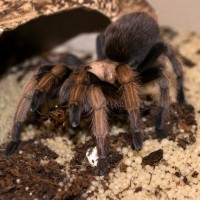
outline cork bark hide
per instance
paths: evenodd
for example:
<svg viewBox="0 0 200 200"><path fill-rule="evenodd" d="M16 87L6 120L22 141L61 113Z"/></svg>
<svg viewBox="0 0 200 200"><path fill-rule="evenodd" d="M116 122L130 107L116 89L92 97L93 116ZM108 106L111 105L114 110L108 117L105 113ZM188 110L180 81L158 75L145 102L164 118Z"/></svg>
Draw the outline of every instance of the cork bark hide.
<svg viewBox="0 0 200 200"><path fill-rule="evenodd" d="M45 52L52 48L77 35L83 33L90 33L103 31L104 29L110 22L115 20L122 15L129 12L140 11L145 11L155 16L154 10L151 7L145 0L19 0L0 0L0 51L1 55L0 64L0 75L4 73L9 67L17 64L34 55L40 54L41 52Z"/></svg>
<svg viewBox="0 0 200 200"><path fill-rule="evenodd" d="M2 33L6 30L13 29L19 26L19 25L23 24L40 16L44 16L67 10L83 7L89 9L95 10L100 12L104 15L112 19L124 13L138 10L142 10L147 11L151 13L155 13L154 12L150 5L144 0L19 0L1 0L0 3L0 33Z"/></svg>

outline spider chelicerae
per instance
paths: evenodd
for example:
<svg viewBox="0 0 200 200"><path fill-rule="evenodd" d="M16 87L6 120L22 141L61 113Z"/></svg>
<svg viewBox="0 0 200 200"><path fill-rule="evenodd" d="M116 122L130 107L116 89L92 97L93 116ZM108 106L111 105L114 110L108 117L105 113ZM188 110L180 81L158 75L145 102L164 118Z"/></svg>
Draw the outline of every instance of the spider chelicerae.
<svg viewBox="0 0 200 200"><path fill-rule="evenodd" d="M140 113L141 101L140 97L141 91L141 87L153 81L159 85L160 93L158 102L158 110L155 121L156 132L158 137L162 138L167 136L165 125L168 119L170 103L169 88L169 84L166 72L166 64L158 59L162 54L169 59L173 68L176 78L177 101L182 104L185 102L183 87L183 71L174 48L160 37L159 27L156 21L146 13L131 13L121 17L117 21L110 24L97 38L97 52L98 60L89 63L85 63L72 55L64 64L49 64L39 67L36 73L27 83L24 88L23 94L19 102L15 113L12 131L12 138L5 151L6 156L12 154L16 149L20 141L21 125L25 120L29 111L36 112L47 98L53 94L58 96L61 105L65 105L68 118L72 127L78 127L83 113L89 113L91 117L91 131L95 138L99 156L98 165L101 175L105 173L107 165L107 154L105 148L106 135L109 133L108 114L111 112L119 113L124 111L127 115L129 120L129 132L131 133L133 146L136 150L141 150L143 142L141 132L141 122Z"/></svg>

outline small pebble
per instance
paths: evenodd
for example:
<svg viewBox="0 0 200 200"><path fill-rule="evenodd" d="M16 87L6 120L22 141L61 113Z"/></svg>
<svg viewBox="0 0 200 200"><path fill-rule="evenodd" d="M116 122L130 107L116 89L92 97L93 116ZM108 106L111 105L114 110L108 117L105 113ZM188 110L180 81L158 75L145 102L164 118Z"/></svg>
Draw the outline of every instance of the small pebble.
<svg viewBox="0 0 200 200"><path fill-rule="evenodd" d="M131 167L127 167L126 171L128 172L126 173L132 173L133 172L133 168Z"/></svg>
<svg viewBox="0 0 200 200"><path fill-rule="evenodd" d="M59 186L62 187L64 186L64 183L63 182L59 182Z"/></svg>
<svg viewBox="0 0 200 200"><path fill-rule="evenodd" d="M20 184L18 183L20 183L20 179L16 179L16 183Z"/></svg>
<svg viewBox="0 0 200 200"><path fill-rule="evenodd" d="M140 156L136 156L138 157L135 157L135 163L137 164L141 164L142 162L142 158Z"/></svg>
<svg viewBox="0 0 200 200"><path fill-rule="evenodd" d="M125 158L124 160L124 164L127 164L125 165L130 166L132 162L133 161L129 158Z"/></svg>
<svg viewBox="0 0 200 200"><path fill-rule="evenodd" d="M19 152L20 155L24 153L23 152L21 149Z"/></svg>
<svg viewBox="0 0 200 200"><path fill-rule="evenodd" d="M126 155L128 152L128 148L124 147L122 150L122 154Z"/></svg>
<svg viewBox="0 0 200 200"><path fill-rule="evenodd" d="M162 139L161 144L162 146L166 146L169 145L169 140L167 138L163 138L165 139Z"/></svg>
<svg viewBox="0 0 200 200"><path fill-rule="evenodd" d="M168 153L164 153L163 158L165 160L169 160L170 159L170 155Z"/></svg>
<svg viewBox="0 0 200 200"><path fill-rule="evenodd" d="M133 157L133 151L129 151L128 153L128 157L131 158Z"/></svg>
<svg viewBox="0 0 200 200"><path fill-rule="evenodd" d="M39 142L40 141L36 140L34 142L35 145L39 144Z"/></svg>
<svg viewBox="0 0 200 200"><path fill-rule="evenodd" d="M104 192L104 190L102 189L100 189L98 190L100 194L103 194Z"/></svg>

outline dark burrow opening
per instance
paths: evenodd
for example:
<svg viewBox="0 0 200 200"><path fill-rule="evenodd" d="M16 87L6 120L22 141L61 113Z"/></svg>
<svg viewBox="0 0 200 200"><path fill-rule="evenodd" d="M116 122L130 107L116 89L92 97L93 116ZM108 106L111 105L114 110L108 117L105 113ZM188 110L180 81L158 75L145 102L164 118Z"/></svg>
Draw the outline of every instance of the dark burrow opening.
<svg viewBox="0 0 200 200"><path fill-rule="evenodd" d="M0 72L1 76L10 66L15 65L19 63L32 56L48 50L77 35L83 33L101 32L110 22L109 18L97 11L81 8L73 9L69 11L65 11L51 15L47 16L42 16L36 19L30 21L25 24L20 26L13 30L4 32L0 38L0 53L1 57L0 62Z"/></svg>

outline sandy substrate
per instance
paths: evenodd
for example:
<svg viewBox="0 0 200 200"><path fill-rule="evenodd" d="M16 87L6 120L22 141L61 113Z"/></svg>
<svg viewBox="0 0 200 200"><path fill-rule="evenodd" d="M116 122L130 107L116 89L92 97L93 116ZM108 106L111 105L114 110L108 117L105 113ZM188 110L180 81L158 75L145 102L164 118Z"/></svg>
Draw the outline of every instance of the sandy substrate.
<svg viewBox="0 0 200 200"><path fill-rule="evenodd" d="M87 190L81 195L87 199L119 199L128 200L133 198L137 200L152 199L199 199L200 195L200 139L200 132L197 130L197 135L196 142L184 149L177 145L177 142L170 141L166 138L160 142L157 140L145 140L143 149L139 152L132 150L130 146L125 147L117 150L123 154L123 158L120 162L118 166L113 169L109 174L107 180L102 177L96 176ZM198 126L200 123L200 109L199 90L200 80L199 76L200 72L200 36L192 33L181 33L171 39L171 43L178 48L181 54L191 60L196 65L192 67L184 66L185 78L185 90L187 102L195 107L196 118ZM16 78L20 75L20 71L16 73L10 74L0 80L0 106L1 110L0 115L0 130L1 132L0 141L5 142L12 123L12 117L15 109L16 103L19 98L22 87L31 73L25 76L22 81L18 82ZM56 136L53 138L43 140L42 142L59 155L57 162L66 166L66 172L69 176L69 168L67 164L73 156L73 151L74 145L69 140L68 135L64 136ZM142 158L152 152L162 148L164 161L153 167L149 165L142 167ZM34 131L31 125L22 134L24 139L34 136ZM115 126L111 128L113 135L123 131L124 127L117 127ZM79 129L78 135L83 135L81 141L89 140ZM122 165L126 165L126 171L120 170ZM70 182L73 182L73 177L71 177ZM197 129L194 126L194 131Z"/></svg>

